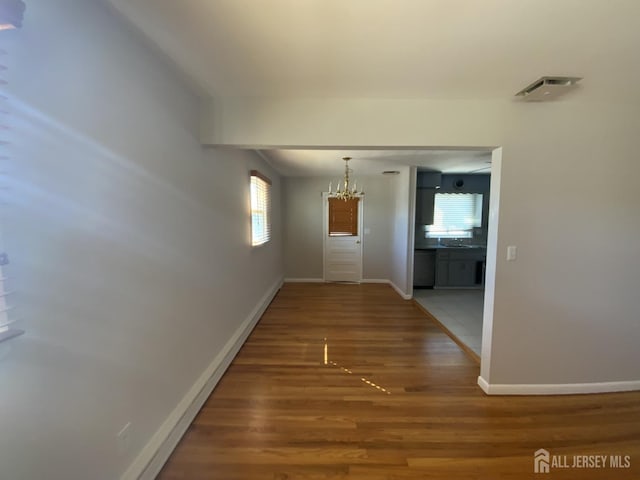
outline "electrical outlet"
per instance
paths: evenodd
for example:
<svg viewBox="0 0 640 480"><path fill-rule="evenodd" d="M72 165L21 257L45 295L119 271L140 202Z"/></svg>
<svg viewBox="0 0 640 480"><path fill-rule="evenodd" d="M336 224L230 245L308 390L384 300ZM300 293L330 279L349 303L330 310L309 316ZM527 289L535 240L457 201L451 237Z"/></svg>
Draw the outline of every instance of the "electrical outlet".
<svg viewBox="0 0 640 480"><path fill-rule="evenodd" d="M0 266L4 266L9 264L9 258L7 253L3 252L4 253L0 253Z"/></svg>
<svg viewBox="0 0 640 480"><path fill-rule="evenodd" d="M131 441L131 435L132 425L129 421L117 434L116 438L117 440L117 448L120 455L125 454L129 450Z"/></svg>

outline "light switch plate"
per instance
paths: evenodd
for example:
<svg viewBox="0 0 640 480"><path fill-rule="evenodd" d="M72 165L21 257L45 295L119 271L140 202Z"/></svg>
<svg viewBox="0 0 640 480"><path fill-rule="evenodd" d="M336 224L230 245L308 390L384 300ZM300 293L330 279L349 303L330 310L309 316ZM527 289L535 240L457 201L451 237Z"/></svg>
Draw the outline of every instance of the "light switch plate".
<svg viewBox="0 0 640 480"><path fill-rule="evenodd" d="M507 249L507 261L512 261L516 260L517 256L517 247L515 246L508 246Z"/></svg>

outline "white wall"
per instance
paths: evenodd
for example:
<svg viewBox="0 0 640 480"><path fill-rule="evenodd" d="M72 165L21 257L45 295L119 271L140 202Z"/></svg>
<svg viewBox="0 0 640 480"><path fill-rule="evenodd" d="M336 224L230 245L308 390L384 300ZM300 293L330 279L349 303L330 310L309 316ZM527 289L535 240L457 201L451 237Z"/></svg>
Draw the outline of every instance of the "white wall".
<svg viewBox="0 0 640 480"><path fill-rule="evenodd" d="M215 145L268 146L350 146L354 147L449 146L482 147L500 145L504 130L509 126L510 101L492 100L456 100L355 98L217 98L204 103L202 111L201 136L203 144Z"/></svg>
<svg viewBox="0 0 640 480"><path fill-rule="evenodd" d="M556 103L523 103L506 99L477 101L353 99L338 100L290 99L217 99L222 108L204 109L203 142L244 145L349 146L502 146L501 208L499 222L492 349L482 361L490 370L490 378L485 378L490 384L565 384L640 380L640 327L637 294L640 275L640 217L637 213L640 184L639 144L636 125L640 112L637 101L620 104L600 100L608 95L585 79L580 90ZM506 262L506 246L517 245L520 258L514 262Z"/></svg>
<svg viewBox="0 0 640 480"><path fill-rule="evenodd" d="M415 170L413 174L413 183L411 179L411 169L407 167L399 168L400 174L394 177L393 188L393 214L391 218L393 225L393 230L391 242L391 273L390 280L397 290L405 297L410 297L412 290L412 283L409 278L413 265L409 270L409 265L413 260L411 252L414 244L409 242L411 237L410 226L414 223L415 215L411 211L412 198L415 199Z"/></svg>
<svg viewBox="0 0 640 480"><path fill-rule="evenodd" d="M279 212L279 177L253 154L224 150L203 151L197 138L199 101L184 85L174 72L100 3L75 0L30 0L23 30L2 33L3 47L10 52L10 88L14 160L9 167L10 203L5 209L4 233L18 313L27 334L0 345L0 477L10 479L113 479L120 476L266 293L281 279L283 271ZM255 249L249 247L248 170L258 168L274 179L274 240L267 246ZM131 421L130 448L120 455L116 447L116 432Z"/></svg>
<svg viewBox="0 0 640 480"><path fill-rule="evenodd" d="M323 279L323 246L322 242L323 230L322 226L323 216L321 192L327 191L330 180L336 183L337 178L311 177L288 177L283 179L284 238L285 258L285 277L296 279ZM363 279L390 279L390 246L393 212L393 200L391 196L392 179L384 176L356 176L358 182L362 181L366 189L363 205L364 214L363 223L365 229L369 229L369 233L365 233L362 238L363 252Z"/></svg>
<svg viewBox="0 0 640 480"><path fill-rule="evenodd" d="M637 131L633 126L640 112L637 106L576 103L522 106L510 131L506 133L502 155L500 218L491 369L491 383L557 384L640 380L640 311L637 300L640 270L640 216L637 212L640 187L640 165L637 161L638 142ZM506 262L506 245L518 245L517 262Z"/></svg>

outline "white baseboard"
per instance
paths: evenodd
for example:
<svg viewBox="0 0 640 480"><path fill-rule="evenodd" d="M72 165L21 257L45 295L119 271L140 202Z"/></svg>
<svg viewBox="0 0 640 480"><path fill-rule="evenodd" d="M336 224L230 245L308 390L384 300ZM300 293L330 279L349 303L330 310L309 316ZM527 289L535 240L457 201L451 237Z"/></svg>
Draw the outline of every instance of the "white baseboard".
<svg viewBox="0 0 640 480"><path fill-rule="evenodd" d="M382 284L388 284L391 282L387 279L362 279L361 283L365 283Z"/></svg>
<svg viewBox="0 0 640 480"><path fill-rule="evenodd" d="M284 281L286 283L324 283L324 279L320 278L285 278Z"/></svg>
<svg viewBox="0 0 640 480"><path fill-rule="evenodd" d="M221 351L200 376L152 437L123 475L120 480L151 480L156 477L195 417L240 349L283 283L281 278L271 287L225 345Z"/></svg>
<svg viewBox="0 0 640 480"><path fill-rule="evenodd" d="M488 382L481 376L478 376L477 382L481 389L488 395L490 394L490 390Z"/></svg>
<svg viewBox="0 0 640 480"><path fill-rule="evenodd" d="M640 390L640 381L627 381L584 383L562 384L489 384L483 377L478 376L478 384L486 394L491 395L560 395L579 394L606 393L632 391Z"/></svg>
<svg viewBox="0 0 640 480"><path fill-rule="evenodd" d="M390 280L388 282L396 291L402 298L406 300L410 300L412 297L412 295L404 293L397 285Z"/></svg>

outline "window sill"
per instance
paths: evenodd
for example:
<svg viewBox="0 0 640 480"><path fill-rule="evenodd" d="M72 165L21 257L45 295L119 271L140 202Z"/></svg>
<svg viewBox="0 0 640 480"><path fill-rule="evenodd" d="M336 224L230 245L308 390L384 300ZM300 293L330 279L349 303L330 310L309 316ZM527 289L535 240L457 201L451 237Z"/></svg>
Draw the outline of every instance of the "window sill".
<svg viewBox="0 0 640 480"><path fill-rule="evenodd" d="M0 342L2 342L10 339L16 337L25 333L24 330L16 329L9 329L3 332L0 332Z"/></svg>
<svg viewBox="0 0 640 480"><path fill-rule="evenodd" d="M251 246L253 249L258 248L264 247L270 244L270 240L268 240L262 243L256 244L252 244Z"/></svg>

